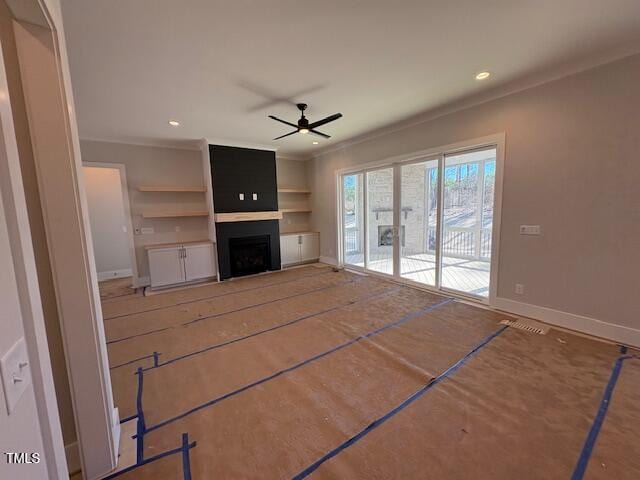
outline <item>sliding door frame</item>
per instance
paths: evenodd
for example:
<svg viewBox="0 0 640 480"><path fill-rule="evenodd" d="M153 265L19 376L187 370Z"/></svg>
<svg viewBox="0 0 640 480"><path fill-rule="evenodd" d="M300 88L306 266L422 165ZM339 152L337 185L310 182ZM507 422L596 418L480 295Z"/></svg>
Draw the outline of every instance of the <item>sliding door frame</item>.
<svg viewBox="0 0 640 480"><path fill-rule="evenodd" d="M399 282L430 291L447 294L485 304L495 305L498 287L500 237L502 209L503 175L505 151L505 132L495 134L419 151L356 165L334 171L337 190L337 262L339 266L370 274L392 279ZM441 250L443 230L442 225L443 209L445 156L479 149L496 147L496 169L495 178L489 295L485 298L441 287ZM438 158L438 222L436 226L437 245L436 250L436 287L401 277L399 264L401 255L400 249L401 169L402 165L408 165ZM386 167L394 169L394 190L393 194L394 202L394 251L394 276L367 269L368 234L366 204L366 172ZM344 205L343 175L363 173L364 211L364 239L365 243L364 268L356 265L345 264L345 246L343 209Z"/></svg>

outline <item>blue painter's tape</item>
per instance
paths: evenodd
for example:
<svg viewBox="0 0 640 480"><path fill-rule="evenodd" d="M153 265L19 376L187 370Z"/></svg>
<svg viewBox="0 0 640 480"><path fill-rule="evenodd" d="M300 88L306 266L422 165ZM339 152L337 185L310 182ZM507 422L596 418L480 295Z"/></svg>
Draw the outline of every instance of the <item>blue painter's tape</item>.
<svg viewBox="0 0 640 480"><path fill-rule="evenodd" d="M332 273L332 269L321 273L316 273L299 277L281 282L244 289L231 292L220 295L209 296L194 300L181 302L173 304L134 312L110 317L103 319L106 321L125 317L138 314L162 310L164 309L187 304L227 296L254 290L280 285L297 281L307 278L315 277Z"/></svg>
<svg viewBox="0 0 640 480"><path fill-rule="evenodd" d="M120 424L122 424L137 418L137 414L135 414L120 420Z"/></svg>
<svg viewBox="0 0 640 480"><path fill-rule="evenodd" d="M429 382L419 390L414 393L397 406L371 423L365 428L329 452L305 469L293 477L294 480L300 480L305 478L319 468L324 463L357 442L411 404L432 388L454 373L470 358L483 348L496 337L502 333L509 326L504 326L486 338L463 357L437 377Z"/></svg>
<svg viewBox="0 0 640 480"><path fill-rule="evenodd" d="M609 380L607 384L595 418L586 439L574 470L571 480L582 480L584 476L600 431L605 419L624 361L635 357L631 355L625 355L627 352L627 347L621 346L621 356L616 359Z"/></svg>
<svg viewBox="0 0 640 480"><path fill-rule="evenodd" d="M259 385L263 384L280 376L295 370L315 361L361 341L379 334L387 330L398 326L408 321L438 308L453 301L454 300L449 298L440 302L407 315L382 327L365 334L356 337L348 341L287 368L281 370L275 373L216 398L195 407L179 415L165 420L146 429L145 433L155 430L192 414L243 392Z"/></svg>
<svg viewBox="0 0 640 480"><path fill-rule="evenodd" d="M137 437L136 441L137 463L140 464L144 461L144 443L145 421L142 405L143 385L143 372L141 368L137 369L138 381L138 390L136 402L137 414Z"/></svg>
<svg viewBox="0 0 640 480"><path fill-rule="evenodd" d="M190 459L189 452L190 448L188 438L188 434L183 432L182 437L182 452L183 474L183 480L191 480Z"/></svg>
<svg viewBox="0 0 640 480"><path fill-rule="evenodd" d="M364 277L359 277L354 279L353 279L333 285L321 287L301 293L299 293L257 304L252 305L234 310L227 311L216 314L198 318L176 326L162 328L148 331L140 334L136 334L114 340L106 341L107 345L117 343L139 337L177 328L183 328L193 323L230 314L240 311L258 307L299 296L302 296L333 288L343 287L344 285L361 281Z"/></svg>
<svg viewBox="0 0 640 480"><path fill-rule="evenodd" d="M185 450L190 450L196 446L196 441L186 445L183 443L180 447L170 450L161 453L155 456L149 458L138 464L138 463L103 478L102 480L110 480L118 477L129 472L134 471L143 466L157 461L168 456L176 454L182 454L184 462L184 454ZM190 465L188 469L190 475ZM184 463L183 464L183 470L184 468ZM183 438L184 440L184 433Z"/></svg>
<svg viewBox="0 0 640 480"><path fill-rule="evenodd" d="M365 301L369 301L373 298L378 297L382 297L397 292L402 287L396 287L382 293L376 293L368 295L358 300L342 305L337 306L315 313L302 316L290 321L241 337L209 346L203 349L192 352L173 358L153 367L144 368L143 371L148 371L160 367L162 367L187 358L239 342L251 338L295 324L308 319Z"/></svg>
<svg viewBox="0 0 640 480"><path fill-rule="evenodd" d="M126 362L110 367L110 370L112 370L120 368L146 359L151 358L155 355L151 354L150 355L146 355L141 357L136 358Z"/></svg>

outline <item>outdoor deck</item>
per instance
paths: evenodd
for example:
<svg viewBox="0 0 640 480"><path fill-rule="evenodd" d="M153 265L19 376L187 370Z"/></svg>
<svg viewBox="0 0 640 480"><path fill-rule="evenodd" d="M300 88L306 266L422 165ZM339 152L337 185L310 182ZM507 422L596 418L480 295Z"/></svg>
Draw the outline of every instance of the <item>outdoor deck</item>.
<svg viewBox="0 0 640 480"><path fill-rule="evenodd" d="M489 293L489 283L490 265L488 261L454 258L445 256L443 260L442 279L442 286L448 288L474 295L487 297ZM402 277L427 285L435 286L435 255L427 253L401 257L401 273ZM378 257L374 256L369 260L368 269L382 273L393 274L393 263L391 257ZM364 258L363 253L347 253L345 263L364 267Z"/></svg>

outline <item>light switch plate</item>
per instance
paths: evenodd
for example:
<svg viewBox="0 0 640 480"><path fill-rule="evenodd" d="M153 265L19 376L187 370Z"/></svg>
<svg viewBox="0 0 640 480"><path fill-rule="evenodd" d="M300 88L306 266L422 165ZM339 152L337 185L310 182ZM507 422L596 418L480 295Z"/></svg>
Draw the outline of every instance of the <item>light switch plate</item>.
<svg viewBox="0 0 640 480"><path fill-rule="evenodd" d="M244 193L239 193L239 200L243 201L245 198Z"/></svg>
<svg viewBox="0 0 640 480"><path fill-rule="evenodd" d="M20 399L31 383L31 377L30 368L26 346L24 338L20 338L13 346L0 360L0 371L2 378L7 409L9 415L13 412Z"/></svg>
<svg viewBox="0 0 640 480"><path fill-rule="evenodd" d="M143 227L140 229L141 233L142 234L154 234L154 228L152 227Z"/></svg>
<svg viewBox="0 0 640 480"><path fill-rule="evenodd" d="M540 235L541 233L541 229L540 225L520 225L520 234L523 235Z"/></svg>

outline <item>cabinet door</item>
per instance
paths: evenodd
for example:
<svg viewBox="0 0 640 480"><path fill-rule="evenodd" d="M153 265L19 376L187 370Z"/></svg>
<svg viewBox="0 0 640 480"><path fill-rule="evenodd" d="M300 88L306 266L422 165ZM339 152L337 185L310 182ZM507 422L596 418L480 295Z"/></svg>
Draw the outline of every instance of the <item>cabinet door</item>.
<svg viewBox="0 0 640 480"><path fill-rule="evenodd" d="M189 245L184 247L184 253L185 277L186 281L190 281L200 279L212 277L216 275L214 263L213 246L212 244L202 244L200 245Z"/></svg>
<svg viewBox="0 0 640 480"><path fill-rule="evenodd" d="M319 233L311 233L307 234L301 235L302 240L301 245L301 261L305 261L316 260L319 258Z"/></svg>
<svg viewBox="0 0 640 480"><path fill-rule="evenodd" d="M184 264L181 254L181 247L172 247L170 248L162 248L149 250L148 253L151 287L156 287L181 283L185 281Z"/></svg>
<svg viewBox="0 0 640 480"><path fill-rule="evenodd" d="M280 237L281 260L281 264L284 265L292 264L300 262L300 256L299 235L284 235Z"/></svg>

